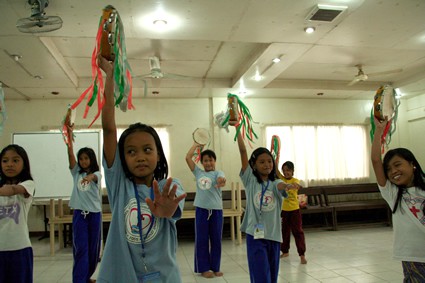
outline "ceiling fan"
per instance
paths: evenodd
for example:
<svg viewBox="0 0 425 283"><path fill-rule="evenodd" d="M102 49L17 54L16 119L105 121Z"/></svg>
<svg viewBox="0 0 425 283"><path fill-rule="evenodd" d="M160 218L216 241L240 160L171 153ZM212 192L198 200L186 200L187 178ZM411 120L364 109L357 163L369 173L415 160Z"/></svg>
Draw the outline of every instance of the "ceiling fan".
<svg viewBox="0 0 425 283"><path fill-rule="evenodd" d="M362 68L363 67L362 64L358 64L354 66L357 67L358 71L357 76L356 74L354 78L349 84L348 82L348 86L351 86L359 82L368 80L370 76L371 77L387 75L395 73L398 73L403 71L402 69L398 69L387 71L365 74Z"/></svg>
<svg viewBox="0 0 425 283"><path fill-rule="evenodd" d="M58 16L46 16L44 9L49 5L49 0L26 0L31 6L31 16L26 18L22 18L17 21L16 26L20 32L27 33L37 33L48 32L56 30L61 28L63 23L62 19Z"/></svg>
<svg viewBox="0 0 425 283"><path fill-rule="evenodd" d="M160 59L156 56L151 56L153 57L149 57L149 59L150 73L142 75L136 77L143 78L162 79L162 78L179 79L189 79L192 77L182 75L167 73L166 73L161 70Z"/></svg>

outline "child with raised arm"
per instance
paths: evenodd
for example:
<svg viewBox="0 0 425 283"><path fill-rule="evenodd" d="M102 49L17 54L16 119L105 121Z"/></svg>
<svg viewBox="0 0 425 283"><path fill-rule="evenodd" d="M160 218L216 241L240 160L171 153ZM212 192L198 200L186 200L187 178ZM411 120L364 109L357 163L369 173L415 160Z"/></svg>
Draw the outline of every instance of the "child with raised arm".
<svg viewBox="0 0 425 283"><path fill-rule="evenodd" d="M177 240L177 233L175 222L182 216L185 194L180 183L177 179L167 178L168 172L168 164L157 132L150 126L138 123L129 126L122 134L117 144L117 132L115 120L113 65L99 54L98 59L100 68L106 73L105 94L105 104L102 111L103 145L103 161L106 183L112 214L112 219L98 277L96 282L149 282L178 283L182 281L176 258Z"/></svg>
<svg viewBox="0 0 425 283"><path fill-rule="evenodd" d="M394 231L394 248L393 253L394 259L401 261L404 275L404 282L425 282L425 175L420 165L411 151L404 148L398 148L390 150L385 154L383 162L381 156L381 138L388 120L380 121L375 118L375 123L376 127L372 144L371 153L371 160L379 188L382 196L387 202L392 210L392 216Z"/></svg>
<svg viewBox="0 0 425 283"><path fill-rule="evenodd" d="M73 228L73 256L74 260L73 271L73 283L82 282L80 283L93 282L90 278L95 271L99 260L101 233L101 207L100 184L101 176L96 156L93 149L85 147L80 149L77 154L77 159L75 158L72 139L67 146L69 165L74 184L69 206L74 209L72 226ZM67 125L67 129L72 137L74 127Z"/></svg>
<svg viewBox="0 0 425 283"><path fill-rule="evenodd" d="M280 179L287 184L293 184L294 188L288 191L288 197L283 200L282 210L281 214L282 220L282 234L283 240L281 246L282 258L289 256L290 240L291 230L294 237L301 264L306 264L307 262L305 255L306 248L304 232L302 226L302 218L298 198L298 191L301 187L300 182L297 178L293 177L294 173L294 164L290 161L285 161L281 167L283 175L278 171L277 173Z"/></svg>
<svg viewBox="0 0 425 283"><path fill-rule="evenodd" d="M194 268L196 273L201 273L202 277L211 278L217 276L222 276L223 274L220 270L221 254L222 244L221 246L223 225L223 214L222 193L221 188L225 186L226 180L223 171L215 171L216 156L213 150L205 150L201 152L200 159L203 166L204 170L198 167L193 160L193 155L196 149L202 145L194 143L186 154L186 161L189 168L196 178L196 193L194 202L195 210L195 247Z"/></svg>
<svg viewBox="0 0 425 283"><path fill-rule="evenodd" d="M35 187L33 179L31 175L29 159L25 149L16 144L12 144L5 147L0 153L1 166L0 169L0 282L33 283L33 252L29 236L29 232L27 224L29 212L35 191Z"/></svg>
<svg viewBox="0 0 425 283"><path fill-rule="evenodd" d="M282 198L288 196L286 191L293 186L285 183L277 177L274 159L271 153L268 149L261 147L254 150L249 159L244 141L240 132L237 134L237 141L241 158L241 162L242 166L240 174L241 179L245 188L246 196L246 208L244 217L241 226L241 231L246 233L246 239L248 263L251 282L276 283L278 279L279 266L280 244L282 240L280 212L282 205ZM229 124L236 126L237 121L230 121Z"/></svg>

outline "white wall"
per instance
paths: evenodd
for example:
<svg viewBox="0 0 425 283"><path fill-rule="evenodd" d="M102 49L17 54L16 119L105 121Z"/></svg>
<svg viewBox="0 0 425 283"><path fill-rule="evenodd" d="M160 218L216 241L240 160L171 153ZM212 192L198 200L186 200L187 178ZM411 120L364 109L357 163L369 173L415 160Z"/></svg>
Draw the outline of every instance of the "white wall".
<svg viewBox="0 0 425 283"><path fill-rule="evenodd" d="M185 162L185 155L192 143L192 131L198 127L210 128L213 137L213 141L210 147L217 153L217 168L224 171L229 183L233 181L239 181L240 160L237 146L233 139L235 132L231 127L230 133L213 125L213 115L226 109L227 105L227 98L200 99L136 99L134 103L137 110L124 112L117 110L116 115L117 125L126 127L130 124L138 121L155 126L167 126L170 137L171 167L172 177L180 178L186 191L194 191L194 179ZM306 124L368 124L372 101L358 100L325 100L317 99L313 100L293 99L253 99L245 98L243 100L250 110L254 120L258 123L253 126L260 139L252 147L269 146L262 143L264 126L283 123ZM8 115L0 141L2 148L11 142L11 134L15 132L22 132L39 131L51 128L59 128L68 104L74 101L60 100L6 101ZM425 152L423 148L425 121L425 95L407 100L403 100L400 108L397 131L393 137L390 147L402 146L412 149L421 163L425 165ZM38 207L31 210L29 223L30 231L40 231L44 229L42 208ZM83 106L79 106L77 114L76 125L88 125L91 119L82 120ZM100 128L100 119L92 127ZM376 179L371 172L371 183ZM96 111L94 107L90 112L92 116Z"/></svg>

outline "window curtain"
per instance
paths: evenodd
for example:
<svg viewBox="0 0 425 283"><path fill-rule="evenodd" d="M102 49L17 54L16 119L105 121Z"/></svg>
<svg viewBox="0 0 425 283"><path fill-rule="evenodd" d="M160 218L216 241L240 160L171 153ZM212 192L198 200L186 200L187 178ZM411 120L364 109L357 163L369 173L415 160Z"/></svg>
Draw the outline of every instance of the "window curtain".
<svg viewBox="0 0 425 283"><path fill-rule="evenodd" d="M281 171L281 166L286 161L292 161L295 166L294 177L300 179L305 187L311 186L344 184L369 182L369 159L367 138L368 136L366 126L358 125L349 126L343 125L316 125L296 126L292 125L290 126L267 126L265 131L267 144L270 146L272 135L278 135L281 141L280 158L278 167Z"/></svg>

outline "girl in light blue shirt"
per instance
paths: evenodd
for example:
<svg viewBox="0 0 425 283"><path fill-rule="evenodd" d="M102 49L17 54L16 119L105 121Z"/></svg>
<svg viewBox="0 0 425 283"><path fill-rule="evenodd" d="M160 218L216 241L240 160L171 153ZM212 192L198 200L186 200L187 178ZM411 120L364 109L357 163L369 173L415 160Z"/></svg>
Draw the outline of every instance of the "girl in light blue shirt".
<svg viewBox="0 0 425 283"><path fill-rule="evenodd" d="M248 161L247 151L240 131L237 136L237 141L240 153L242 166L240 176L245 188L246 196L246 208L241 227L241 231L246 233L247 252L250 277L251 282L277 283L279 268L280 244L282 240L280 213L282 205L282 197L287 197L287 191L292 186L285 183L277 177L275 163L271 153L268 149L262 147L256 148ZM229 121L229 124L236 126L237 121Z"/></svg>
<svg viewBox="0 0 425 283"><path fill-rule="evenodd" d="M99 54L98 60L99 66L106 73L105 94L105 103L102 111L103 145L104 154L103 159L106 183L112 214L112 219L97 281L98 283L127 282L143 282L180 283L181 279L176 257L177 243L177 233L175 223L181 216L183 209L185 194L177 179L168 178L168 166L161 142L155 129L145 124L137 123L129 126L123 133L117 144L117 131L115 119L113 65Z"/></svg>
<svg viewBox="0 0 425 283"><path fill-rule="evenodd" d="M69 164L69 168L74 181L73 184L73 189L69 205L74 210L72 226L73 228L73 257L74 261L73 268L73 282L88 282L95 271L99 261L101 237L101 207L100 184L101 176L98 164L94 150L90 148L84 147L79 150L76 158L74 154L72 139L67 145L67 149ZM73 126L67 125L67 129L72 137L73 132Z"/></svg>

